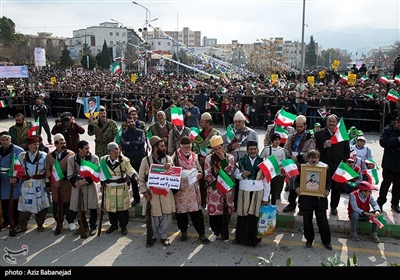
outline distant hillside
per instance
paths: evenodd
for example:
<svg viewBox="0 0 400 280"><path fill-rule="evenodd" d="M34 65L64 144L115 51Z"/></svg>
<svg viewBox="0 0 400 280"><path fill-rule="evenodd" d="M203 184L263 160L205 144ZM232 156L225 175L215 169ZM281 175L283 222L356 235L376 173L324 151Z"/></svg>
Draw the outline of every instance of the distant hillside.
<svg viewBox="0 0 400 280"><path fill-rule="evenodd" d="M323 49L334 48L338 48L345 50L349 53L353 52L366 53L372 48L389 46L400 40L400 29L379 29L368 27L352 26L345 30L338 31L330 30L319 31L304 38L304 42L308 44L311 36L312 35L314 39ZM297 41L302 39L293 39Z"/></svg>

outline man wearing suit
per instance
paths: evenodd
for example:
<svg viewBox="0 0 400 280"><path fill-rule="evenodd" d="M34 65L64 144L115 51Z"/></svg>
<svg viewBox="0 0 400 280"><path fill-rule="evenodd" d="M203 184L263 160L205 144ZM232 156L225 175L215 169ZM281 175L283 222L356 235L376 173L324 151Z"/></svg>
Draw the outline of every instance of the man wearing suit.
<svg viewBox="0 0 400 280"><path fill-rule="evenodd" d="M349 141L343 141L336 144L332 144L330 139L334 133L334 130L338 123L339 119L335 114L331 114L326 117L326 127L320 130L315 133L316 147L320 153L320 161L327 163L329 167L327 176L331 179L339 164L349 158L350 152ZM339 203L341 193L344 187L344 184L333 181L332 184L331 198L330 200L331 214L336 216L338 212L337 211L337 207Z"/></svg>

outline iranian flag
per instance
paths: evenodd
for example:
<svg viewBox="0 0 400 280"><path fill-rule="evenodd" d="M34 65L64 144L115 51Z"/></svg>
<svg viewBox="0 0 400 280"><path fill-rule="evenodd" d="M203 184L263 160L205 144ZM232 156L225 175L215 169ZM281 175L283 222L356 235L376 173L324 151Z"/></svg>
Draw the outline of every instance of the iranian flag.
<svg viewBox="0 0 400 280"><path fill-rule="evenodd" d="M177 126L184 126L183 114L182 113L182 108L178 107L174 107L172 108L171 109L171 116L172 124L176 125Z"/></svg>
<svg viewBox="0 0 400 280"><path fill-rule="evenodd" d="M374 185L380 184L379 183L378 170L376 169L366 169L362 171L367 177L369 182Z"/></svg>
<svg viewBox="0 0 400 280"><path fill-rule="evenodd" d="M100 161L100 172L99 177L100 181L104 181L108 179L112 178L112 176L110 172L107 164L104 158Z"/></svg>
<svg viewBox="0 0 400 280"><path fill-rule="evenodd" d="M400 84L400 75L396 75L394 78L394 82L397 82L395 83Z"/></svg>
<svg viewBox="0 0 400 280"><path fill-rule="evenodd" d="M235 135L231 126L229 125L228 124L226 131L226 136L229 143L233 142L232 141L235 137Z"/></svg>
<svg viewBox="0 0 400 280"><path fill-rule="evenodd" d="M349 166L346 163L342 162L341 162L335 172L332 178L332 180L337 181L335 182L343 183L359 176L360 175Z"/></svg>
<svg viewBox="0 0 400 280"><path fill-rule="evenodd" d="M201 145L200 148L200 152L201 156L207 157L205 156L209 155L207 153L207 148L206 147Z"/></svg>
<svg viewBox="0 0 400 280"><path fill-rule="evenodd" d="M150 143L150 140L152 136L153 136L152 131L149 130L147 136L146 142L147 144L147 148L148 152L151 152L152 151L152 147Z"/></svg>
<svg viewBox="0 0 400 280"><path fill-rule="evenodd" d="M11 161L10 168L8 172L8 176L13 177L15 177L21 179L25 172L24 169L18 159L16 154L14 153Z"/></svg>
<svg viewBox="0 0 400 280"><path fill-rule="evenodd" d="M330 139L332 144L336 144L343 141L349 141L350 139L345 126L343 118L341 118L338 123L334 130L334 134Z"/></svg>
<svg viewBox="0 0 400 280"><path fill-rule="evenodd" d="M232 180L226 173L222 168L221 170L220 168L219 173L217 178L216 187L220 193L225 194L231 190L234 186L235 184Z"/></svg>
<svg viewBox="0 0 400 280"><path fill-rule="evenodd" d="M382 75L379 80L379 82L381 82L385 84L389 84L389 79L387 75Z"/></svg>
<svg viewBox="0 0 400 280"><path fill-rule="evenodd" d="M114 62L111 67L111 75L113 76L118 74L121 73L122 70L120 66L119 62Z"/></svg>
<svg viewBox="0 0 400 280"><path fill-rule="evenodd" d="M227 93L228 91L228 89L224 87L221 88L221 93Z"/></svg>
<svg viewBox="0 0 400 280"><path fill-rule="evenodd" d="M284 128L277 125L276 124L274 131L274 132L279 134L281 138L281 143L283 143L283 144L287 141L289 134L289 132Z"/></svg>
<svg viewBox="0 0 400 280"><path fill-rule="evenodd" d="M40 125L39 116L33 125L28 132L28 136L37 135L37 132L39 128Z"/></svg>
<svg viewBox="0 0 400 280"><path fill-rule="evenodd" d="M81 159L80 174L80 176L83 177L90 177L93 181L97 183L100 182L100 177L99 179L100 173L100 167L89 161Z"/></svg>
<svg viewBox="0 0 400 280"><path fill-rule="evenodd" d="M359 80L362 82L364 82L369 79L368 77L364 75L365 76L362 76Z"/></svg>
<svg viewBox="0 0 400 280"><path fill-rule="evenodd" d="M399 98L400 97L398 92L392 89L390 89L386 97L386 99L387 99L393 102L397 102L397 101Z"/></svg>
<svg viewBox="0 0 400 280"><path fill-rule="evenodd" d="M5 108L6 106L6 104L4 100L1 100L0 103L0 108Z"/></svg>
<svg viewBox="0 0 400 280"><path fill-rule="evenodd" d="M189 137L192 142L197 136L200 132L200 130L196 127L190 127L190 130Z"/></svg>
<svg viewBox="0 0 400 280"><path fill-rule="evenodd" d="M296 118L296 115L293 114L282 109L281 109L276 119L276 124L284 126L289 126L293 125L294 122Z"/></svg>
<svg viewBox="0 0 400 280"><path fill-rule="evenodd" d="M318 109L317 111L323 120L324 119L325 119L327 115L331 114L330 113L330 109L328 112L326 109L327 108L320 108L322 109Z"/></svg>
<svg viewBox="0 0 400 280"><path fill-rule="evenodd" d="M373 158L368 158L370 159L366 159L365 162L365 163L370 164L374 164L375 165L374 169L375 168L379 170L379 168L377 164L374 160Z"/></svg>
<svg viewBox="0 0 400 280"><path fill-rule="evenodd" d="M118 82L116 82L115 85L118 89L119 88L121 87L121 84Z"/></svg>
<svg viewBox="0 0 400 280"><path fill-rule="evenodd" d="M287 174L289 178L295 177L295 176L299 175L299 171L297 166L295 162L291 159L286 159L282 161L282 165L284 169L286 174Z"/></svg>
<svg viewBox="0 0 400 280"><path fill-rule="evenodd" d="M380 227L380 229L384 227L384 224L377 218L373 216L369 216L369 219L371 223L376 223L378 227L379 229Z"/></svg>
<svg viewBox="0 0 400 280"><path fill-rule="evenodd" d="M126 110L130 108L130 106L125 103L123 103L123 108Z"/></svg>
<svg viewBox="0 0 400 280"><path fill-rule="evenodd" d="M212 99L211 98L208 102L208 105L212 106L212 108L213 106L215 110L218 111L219 111L218 105L217 107Z"/></svg>
<svg viewBox="0 0 400 280"><path fill-rule="evenodd" d="M227 83L230 81L230 73L226 72L223 74L223 80L226 84Z"/></svg>
<svg viewBox="0 0 400 280"><path fill-rule="evenodd" d="M53 166L52 167L51 182L53 183L61 180L65 177L62 170L61 171L61 167L57 159L56 159Z"/></svg>
<svg viewBox="0 0 400 280"><path fill-rule="evenodd" d="M340 74L340 78L343 83L347 83L348 81L348 76L344 74Z"/></svg>
<svg viewBox="0 0 400 280"><path fill-rule="evenodd" d="M113 141L114 142L118 144L120 144L120 137L122 133L122 125L117 132L115 137Z"/></svg>
<svg viewBox="0 0 400 280"><path fill-rule="evenodd" d="M272 180L271 179L280 174L280 169L279 164L275 156L273 155L271 155L261 163L258 166L263 172L266 178L267 182L269 182Z"/></svg>

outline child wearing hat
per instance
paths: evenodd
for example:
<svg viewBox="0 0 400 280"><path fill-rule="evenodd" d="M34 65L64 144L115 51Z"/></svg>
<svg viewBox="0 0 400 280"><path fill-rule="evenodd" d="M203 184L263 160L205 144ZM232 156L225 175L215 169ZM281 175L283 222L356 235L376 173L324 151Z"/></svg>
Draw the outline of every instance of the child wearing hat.
<svg viewBox="0 0 400 280"><path fill-rule="evenodd" d="M376 189L372 184L367 181L363 181L358 184L358 190L353 191L349 196L348 209L348 215L350 219L351 228L350 237L353 241L358 241L360 240L357 234L357 224L359 220L365 221L369 221L370 219L377 218L381 215L381 210L375 198L371 195L372 191ZM371 234L370 234L372 242L376 243L380 242L377 232L378 227L377 223L372 222ZM370 210L372 206L372 212Z"/></svg>

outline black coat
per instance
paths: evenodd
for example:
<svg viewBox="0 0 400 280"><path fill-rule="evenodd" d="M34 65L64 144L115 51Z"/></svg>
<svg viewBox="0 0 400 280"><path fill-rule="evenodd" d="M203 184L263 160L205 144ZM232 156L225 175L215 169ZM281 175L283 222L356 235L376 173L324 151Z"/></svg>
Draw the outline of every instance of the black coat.
<svg viewBox="0 0 400 280"><path fill-rule="evenodd" d="M400 135L400 131L395 129L394 128L392 123L384 128L380 136L379 145L384 148L382 161L382 168L388 170L394 171L396 172L400 172L400 143L398 139Z"/></svg>

